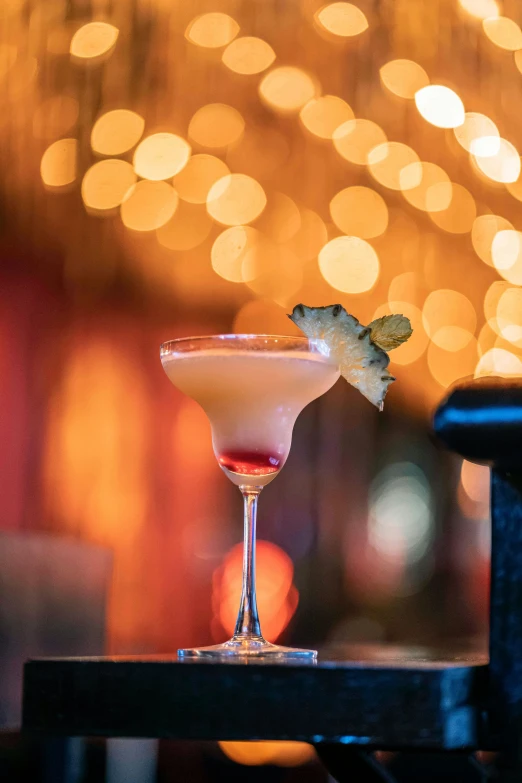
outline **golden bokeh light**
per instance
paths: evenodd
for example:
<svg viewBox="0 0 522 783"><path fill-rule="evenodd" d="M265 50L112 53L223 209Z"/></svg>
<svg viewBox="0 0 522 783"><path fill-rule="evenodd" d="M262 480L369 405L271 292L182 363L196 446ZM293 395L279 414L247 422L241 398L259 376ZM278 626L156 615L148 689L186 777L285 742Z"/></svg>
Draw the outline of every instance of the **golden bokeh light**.
<svg viewBox="0 0 522 783"><path fill-rule="evenodd" d="M489 40L497 46L502 49L510 51L516 51L522 48L522 31L517 23L508 17L497 16L484 19L482 24L485 33Z"/></svg>
<svg viewBox="0 0 522 783"><path fill-rule="evenodd" d="M336 130L344 123L348 122L354 118L354 114L351 108L345 101L338 97L331 95L327 95L309 101L301 110L300 115L300 119L307 130L313 135L323 139L332 139Z"/></svg>
<svg viewBox="0 0 522 783"><path fill-rule="evenodd" d="M173 184L181 199L190 203L199 204L205 204L210 189L216 181L231 173L228 167L220 158L207 154L196 154L191 157L182 171L173 177Z"/></svg>
<svg viewBox="0 0 522 783"><path fill-rule="evenodd" d="M384 145L387 141L386 135L379 125L370 120L364 119L354 119L344 123L336 129L332 137L335 149L345 160L358 165L367 165L369 155L372 150L380 145Z"/></svg>
<svg viewBox="0 0 522 783"><path fill-rule="evenodd" d="M499 15L499 9L496 0L459 0L460 6L467 12L474 17L480 19L486 19L490 17L495 17Z"/></svg>
<svg viewBox="0 0 522 783"><path fill-rule="evenodd" d="M137 174L142 178L155 181L165 180L172 177L181 171L187 163L190 157L191 151L190 145L180 136L170 133L163 132L151 135L142 140L134 152L134 167Z"/></svg>
<svg viewBox="0 0 522 783"><path fill-rule="evenodd" d="M254 299L244 304L239 310L234 318L233 327L234 333L245 334L285 334L301 336L302 332L287 318L287 309L270 300L260 299Z"/></svg>
<svg viewBox="0 0 522 783"><path fill-rule="evenodd" d="M468 152L478 157L490 157L496 155L500 150L500 137L498 129L494 122L486 115L474 112L467 112L463 124L454 130L455 137L460 145Z"/></svg>
<svg viewBox="0 0 522 783"><path fill-rule="evenodd" d="M456 234L465 233L471 231L476 215L476 203L471 194L467 189L460 185L455 183L451 183L451 200L449 205L446 209L429 213L431 219L438 227L447 232Z"/></svg>
<svg viewBox="0 0 522 783"><path fill-rule="evenodd" d="M157 238L160 244L167 249L179 251L186 251L201 245L210 233L213 223L206 210L205 206L198 204L192 204L180 201L174 214L166 223L158 228L156 232Z"/></svg>
<svg viewBox="0 0 522 783"><path fill-rule="evenodd" d="M424 296L423 287L420 276L414 272L403 272L392 279L389 286L388 293L388 302L397 301L407 302L418 306L424 302Z"/></svg>
<svg viewBox="0 0 522 783"><path fill-rule="evenodd" d="M188 134L192 141L203 147L214 149L222 149L238 141L244 131L245 123L241 114L234 108L225 104L217 103L203 106L195 113L189 123Z"/></svg>
<svg viewBox="0 0 522 783"><path fill-rule="evenodd" d="M464 106L461 99L451 88L441 85L429 85L420 89L415 95L415 103L420 114L425 120L436 127L443 128L455 128L463 124L465 120Z"/></svg>
<svg viewBox="0 0 522 783"><path fill-rule="evenodd" d="M83 201L88 212L95 214L106 214L117 209L130 189L136 182L137 177L131 164L125 161L116 159L107 159L94 164L88 169L83 179L81 189Z"/></svg>
<svg viewBox="0 0 522 783"><path fill-rule="evenodd" d="M310 75L303 70L294 66L282 66L273 69L263 78L259 86L259 93L262 100L268 107L279 113L285 114L296 113L309 101L315 97L318 91L316 84Z"/></svg>
<svg viewBox="0 0 522 783"><path fill-rule="evenodd" d="M476 464L463 459L462 463L460 480L463 488L469 499L476 503L489 504L490 467Z"/></svg>
<svg viewBox="0 0 522 783"><path fill-rule="evenodd" d="M350 3L344 2L335 2L324 6L316 13L314 18L320 27L336 36L343 37L352 37L360 34L369 28L368 22L364 13L356 6Z"/></svg>
<svg viewBox="0 0 522 783"><path fill-rule="evenodd" d="M75 98L65 95L57 95L43 101L40 105L35 108L33 116L33 133L36 139L52 139L67 133L76 125L79 115L79 103Z"/></svg>
<svg viewBox="0 0 522 783"><path fill-rule="evenodd" d="M503 293L510 287L508 282L501 280L497 280L489 286L484 297L484 313L486 321L489 324L493 327L495 325L494 331L498 334L499 330L496 324L496 317L498 304Z"/></svg>
<svg viewBox="0 0 522 783"><path fill-rule="evenodd" d="M368 163L370 172L376 181L388 188L395 190L401 190L401 171L412 163L420 163L419 158L416 152L409 146L400 142L385 142L373 148L368 155ZM420 170L417 176L421 176Z"/></svg>
<svg viewBox="0 0 522 783"><path fill-rule="evenodd" d="M324 222L317 213L310 209L301 207L300 212L301 222L300 227L296 234L288 241L288 247L300 261L305 262L316 259L321 248L325 245L328 240L328 234L326 226Z"/></svg>
<svg viewBox="0 0 522 783"><path fill-rule="evenodd" d="M514 353L503 348L494 347L481 356L476 366L474 373L475 377L497 376L504 377L515 377L522 376L522 359Z"/></svg>
<svg viewBox="0 0 522 783"><path fill-rule="evenodd" d="M322 276L333 288L346 293L358 294L371 290L379 278L380 265L378 256L374 248L365 240L354 236L341 236L330 241L322 248L319 254L319 266Z"/></svg>
<svg viewBox="0 0 522 783"><path fill-rule="evenodd" d="M351 186L337 193L331 201L329 207L332 219L336 226L346 235L367 239L376 237L384 233L388 225L388 209L384 200L381 195L371 188L360 186Z"/></svg>
<svg viewBox="0 0 522 783"><path fill-rule="evenodd" d="M416 92L430 84L429 78L425 70L417 63L411 60L405 59L396 59L388 62L380 68L379 72L382 83L390 92L399 97L407 99L414 99Z"/></svg>
<svg viewBox="0 0 522 783"><path fill-rule="evenodd" d="M120 209L122 221L126 227L141 232L152 231L157 229L169 221L176 211L179 199L175 190L167 182L143 180L132 186L125 196Z"/></svg>
<svg viewBox="0 0 522 783"><path fill-rule="evenodd" d="M95 123L91 133L91 147L96 154L107 156L117 156L123 154L133 148L138 142L143 134L145 126L145 120L135 112L123 109L119 109L104 113Z"/></svg>
<svg viewBox="0 0 522 783"><path fill-rule="evenodd" d="M255 220L263 211L267 202L266 195L261 185L253 178L244 174L230 174L219 179L210 188L207 199L207 208L210 215L219 223L229 226L233 226L247 224Z"/></svg>
<svg viewBox="0 0 522 783"><path fill-rule="evenodd" d="M501 295L497 306L496 319L496 323L502 337L508 341L517 344L522 340L522 288L509 287Z"/></svg>
<svg viewBox="0 0 522 783"><path fill-rule="evenodd" d="M428 162L415 162L408 165L401 170L399 176L401 188L405 199L413 206L420 210L430 212L440 211L448 208L452 198L452 186L448 176L442 168L435 164Z"/></svg>
<svg viewBox="0 0 522 783"><path fill-rule="evenodd" d="M48 147L44 153L41 160L40 169L41 177L43 182L48 188L59 189L69 186L75 181L77 174L78 143L76 139L70 138L66 138L55 142Z"/></svg>
<svg viewBox="0 0 522 783"><path fill-rule="evenodd" d="M256 37L245 36L236 39L229 44L223 53L222 58L223 63L233 72L244 75L250 75L260 73L272 65L276 57L275 53L271 46L264 40Z"/></svg>
<svg viewBox="0 0 522 783"><path fill-rule="evenodd" d="M466 346L459 350L453 351L447 351L440 347L435 342L430 342L427 353L427 359L429 371L436 382L445 389L462 378L473 374L476 366L478 353L476 340L473 336L469 341Z"/></svg>
<svg viewBox="0 0 522 783"><path fill-rule="evenodd" d="M219 12L210 12L199 16L192 20L185 32L185 37L194 44L201 47L213 49L227 46L239 33L240 28L237 22L227 14Z"/></svg>
<svg viewBox="0 0 522 783"><path fill-rule="evenodd" d="M114 26L105 22L91 22L82 26L73 36L70 45L70 53L73 58L79 61L85 61L92 62L101 60L111 53L117 41L119 34L119 30Z"/></svg>
<svg viewBox="0 0 522 783"><path fill-rule="evenodd" d="M251 290L261 297L272 300L282 306L289 306L295 304L295 296L301 287L303 279L302 265L298 258L285 245L278 245L266 240L256 245L246 253L242 268L244 281Z"/></svg>
<svg viewBox="0 0 522 783"><path fill-rule="evenodd" d="M472 243L475 251L481 260L489 266L494 266L492 255L492 244L496 234L500 231L513 229L512 224L502 216L490 214L477 216L473 224L471 232Z"/></svg>
<svg viewBox="0 0 522 783"><path fill-rule="evenodd" d="M407 301L395 300L390 300L389 302L379 307L374 314L372 320L386 315L395 314L402 314L410 320L412 326L413 332L408 341L404 343L394 350L391 359L392 363L402 365L407 365L412 363L419 359L425 352L429 342L429 339L423 325L422 313L419 308Z"/></svg>
<svg viewBox="0 0 522 783"><path fill-rule="evenodd" d="M449 289L438 289L429 294L423 306L422 314L424 329L435 345L448 352L453 352L465 348L472 338L477 322L476 310L470 300L463 294L457 291Z"/></svg>
<svg viewBox="0 0 522 783"><path fill-rule="evenodd" d="M269 196L266 207L259 218L256 223L256 228L267 236L268 238L277 243L283 243L287 242L295 236L301 227L301 214L299 209L295 203L288 195L278 192L272 192Z"/></svg>
<svg viewBox="0 0 522 783"><path fill-rule="evenodd" d="M522 180L519 178L516 182L510 183L505 184L507 190L510 194L512 196L518 201L522 201Z"/></svg>
<svg viewBox="0 0 522 783"><path fill-rule="evenodd" d="M240 283L245 281L245 274L248 274L248 269L243 270L243 265L248 253L265 240L261 232L250 226L234 226L225 230L215 239L211 251L211 259L212 267L219 276L231 282Z"/></svg>
<svg viewBox="0 0 522 783"><path fill-rule="evenodd" d="M509 282L516 285L522 285L522 233L511 229L507 229L498 232L493 239L491 251L494 266L502 277Z"/></svg>
<svg viewBox="0 0 522 783"><path fill-rule="evenodd" d="M513 183L518 180L521 170L520 156L514 145L505 139L500 138L498 142L498 151L493 155L487 157L477 156L473 155L472 159L481 172L488 178L496 182L503 183Z"/></svg>
<svg viewBox="0 0 522 783"><path fill-rule="evenodd" d="M238 764L249 766L265 765L288 766L296 766L310 762L315 756L315 751L312 745L303 742L283 741L254 741L250 742L232 741L220 741L218 744L225 755Z"/></svg>

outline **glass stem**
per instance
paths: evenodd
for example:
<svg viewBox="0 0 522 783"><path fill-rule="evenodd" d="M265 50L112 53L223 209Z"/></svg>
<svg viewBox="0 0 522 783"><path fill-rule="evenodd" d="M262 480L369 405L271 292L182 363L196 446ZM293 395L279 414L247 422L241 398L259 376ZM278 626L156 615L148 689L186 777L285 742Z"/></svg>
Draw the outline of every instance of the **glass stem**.
<svg viewBox="0 0 522 783"><path fill-rule="evenodd" d="M244 502L244 541L242 591L239 611L233 639L240 640L256 638L262 639L257 607L256 592L256 527L258 498L262 487L256 487L240 486Z"/></svg>

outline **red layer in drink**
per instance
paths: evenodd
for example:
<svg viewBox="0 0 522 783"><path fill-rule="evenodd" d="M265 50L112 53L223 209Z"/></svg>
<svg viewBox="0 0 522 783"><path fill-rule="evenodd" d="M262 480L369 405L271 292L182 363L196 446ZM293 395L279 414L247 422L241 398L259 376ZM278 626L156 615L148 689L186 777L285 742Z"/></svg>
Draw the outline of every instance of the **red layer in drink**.
<svg viewBox="0 0 522 783"><path fill-rule="evenodd" d="M234 473L245 475L264 476L277 472L282 467L282 459L278 456L260 452L238 450L221 453L218 459L220 466Z"/></svg>

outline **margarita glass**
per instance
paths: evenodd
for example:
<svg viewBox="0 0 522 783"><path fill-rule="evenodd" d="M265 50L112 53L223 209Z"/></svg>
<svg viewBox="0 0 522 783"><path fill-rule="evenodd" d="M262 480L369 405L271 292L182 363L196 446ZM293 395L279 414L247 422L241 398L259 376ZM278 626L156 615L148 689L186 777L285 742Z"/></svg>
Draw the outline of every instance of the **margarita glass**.
<svg viewBox="0 0 522 783"><path fill-rule="evenodd" d="M339 369L322 340L283 336L234 334L179 339L162 344L160 352L163 368L174 385L201 405L211 422L213 447L218 463L231 481L239 487L244 499L244 545L242 590L238 617L233 638L223 644L177 651L180 657L275 656L282 659L316 657L316 651L282 647L267 642L261 634L256 598L255 571L255 549L257 502L261 489L276 477L288 457L295 420L304 407L330 389L339 377Z"/></svg>

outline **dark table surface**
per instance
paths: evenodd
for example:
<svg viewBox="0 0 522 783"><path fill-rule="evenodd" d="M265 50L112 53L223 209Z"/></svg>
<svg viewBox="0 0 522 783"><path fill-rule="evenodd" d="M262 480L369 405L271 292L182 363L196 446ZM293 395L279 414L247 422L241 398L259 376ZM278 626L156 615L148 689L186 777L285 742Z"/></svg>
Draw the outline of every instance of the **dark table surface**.
<svg viewBox="0 0 522 783"><path fill-rule="evenodd" d="M320 652L318 663L277 663L255 659L239 663L178 660L176 656L46 659L28 661L25 668L24 729L35 732L59 735L90 735L215 740L291 739L312 742L336 742L381 747L433 747L462 748L476 746L480 732L482 686L487 666L486 653L467 649L445 650L432 648L358 645L333 647Z"/></svg>

